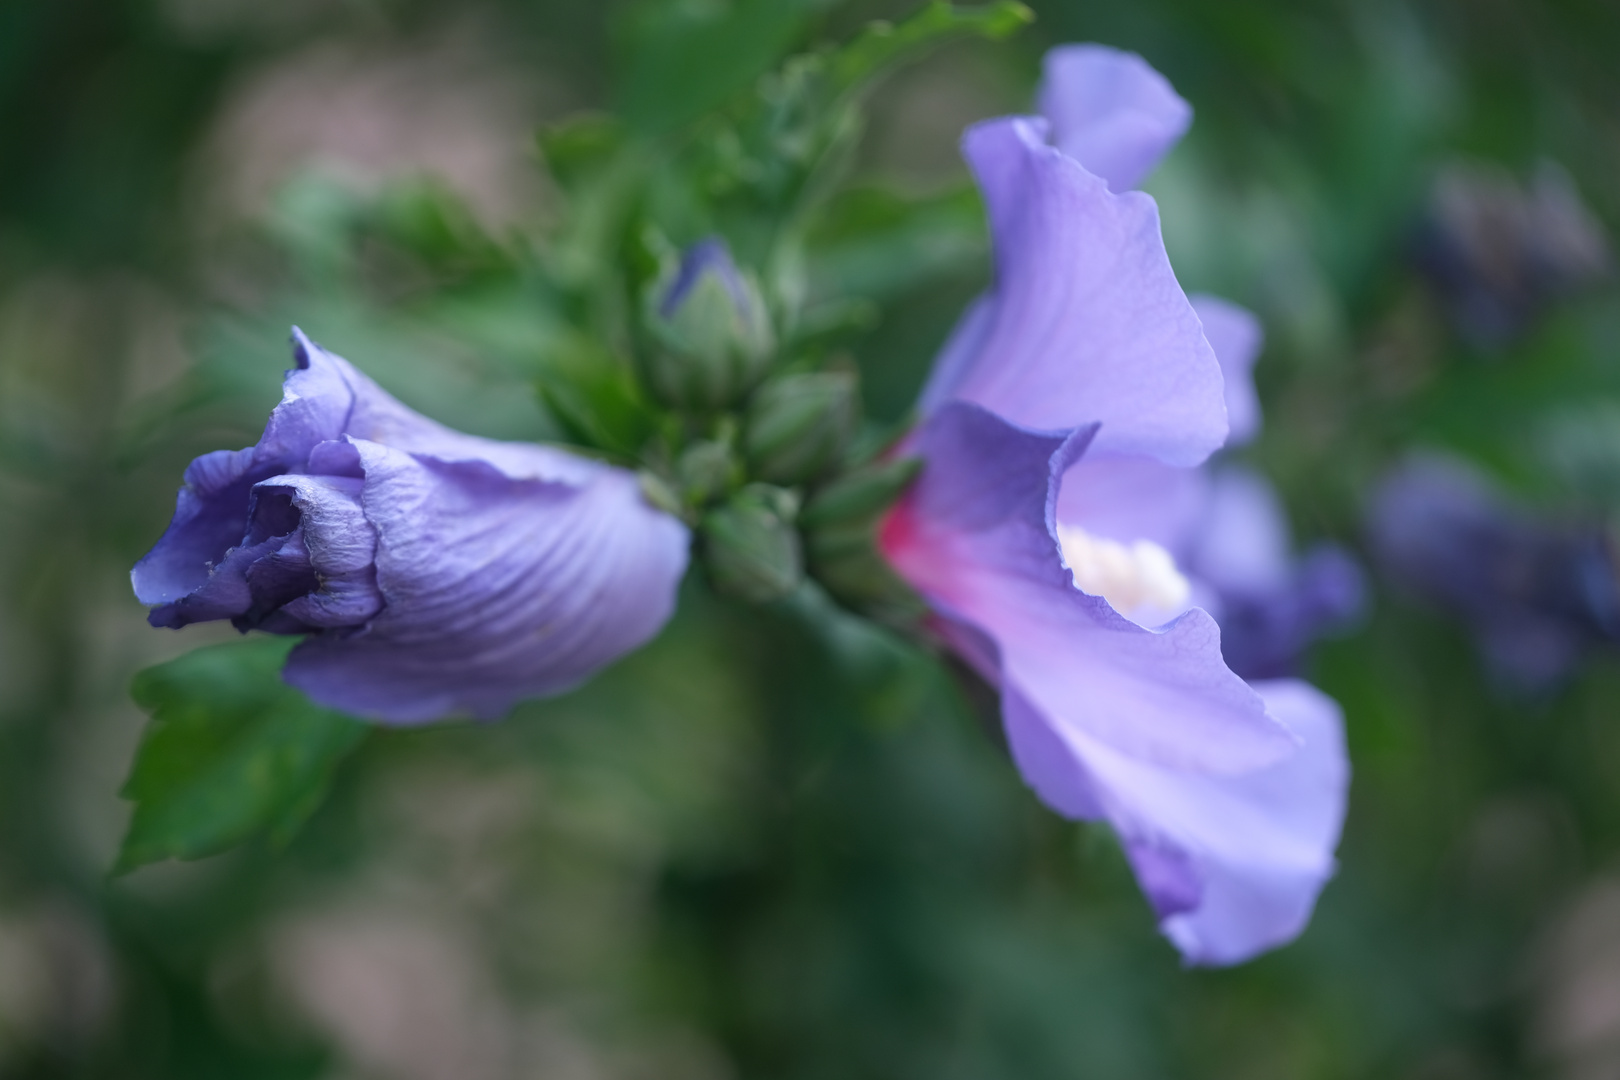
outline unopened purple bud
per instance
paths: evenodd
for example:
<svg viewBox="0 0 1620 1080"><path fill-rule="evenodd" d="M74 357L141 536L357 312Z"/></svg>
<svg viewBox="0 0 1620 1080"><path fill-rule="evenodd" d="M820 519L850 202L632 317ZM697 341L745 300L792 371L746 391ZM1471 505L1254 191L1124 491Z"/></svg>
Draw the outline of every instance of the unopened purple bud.
<svg viewBox="0 0 1620 1080"><path fill-rule="evenodd" d="M538 445L497 442L457 433L409 410L357 370L294 330L297 364L257 446L203 455L188 468L170 529L132 571L133 588L157 627L228 618L239 628L308 636L291 654L284 677L324 705L390 722L418 723L460 714L497 717L521 698L562 692L651 637L669 616L687 558L688 532L679 521L647 504L635 474Z"/></svg>
<svg viewBox="0 0 1620 1080"><path fill-rule="evenodd" d="M667 402L682 408L713 409L727 405L759 380L774 350L774 339L768 313L756 281L736 265L722 239L710 238L692 246L650 291L646 321L655 343L646 368L654 390Z"/></svg>

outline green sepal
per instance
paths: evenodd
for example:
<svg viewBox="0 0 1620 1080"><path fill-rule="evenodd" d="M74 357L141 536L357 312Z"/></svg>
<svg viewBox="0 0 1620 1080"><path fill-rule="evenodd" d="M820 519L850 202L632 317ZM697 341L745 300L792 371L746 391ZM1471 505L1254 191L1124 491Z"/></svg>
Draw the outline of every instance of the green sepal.
<svg viewBox="0 0 1620 1080"><path fill-rule="evenodd" d="M824 371L783 375L762 386L750 402L745 421L744 447L752 475L772 483L792 485L811 481L839 461L852 435L857 418L856 376L849 371Z"/></svg>
<svg viewBox="0 0 1620 1080"><path fill-rule="evenodd" d="M927 613L927 605L892 569L879 551L877 530L885 514L915 478L922 466L921 459L901 457L873 462L836 479L815 492L799 515L809 574L843 605L889 626L911 628Z"/></svg>
<svg viewBox="0 0 1620 1080"><path fill-rule="evenodd" d="M845 607L890 627L912 629L928 612L928 606L889 565L878 550L876 518L860 518L805 531L804 537L805 557L809 574Z"/></svg>
<svg viewBox="0 0 1620 1080"><path fill-rule="evenodd" d="M790 491L764 484L751 484L736 493L724 504L704 516L702 524L704 562L716 591L753 603L765 603L782 598L797 589L803 579L804 561L800 539L794 523L798 501Z"/></svg>
<svg viewBox="0 0 1620 1080"><path fill-rule="evenodd" d="M820 489L809 499L799 516L800 526L811 530L859 520L872 521L898 498L922 468L922 459L912 457L901 457L877 462L843 475Z"/></svg>
<svg viewBox="0 0 1620 1080"><path fill-rule="evenodd" d="M716 498L728 493L742 482L743 470L729 439L697 440L683 450L676 462L675 474L681 485L682 501L689 506L701 506Z"/></svg>
<svg viewBox="0 0 1620 1080"><path fill-rule="evenodd" d="M216 854L258 837L280 847L288 843L323 800L337 765L357 748L371 728L355 719L317 705L281 680L279 672L295 639L256 636L237 643L206 648L136 674L131 691L135 702L152 716L120 796L136 805L114 869L118 874L167 858L190 860Z"/></svg>
<svg viewBox="0 0 1620 1080"><path fill-rule="evenodd" d="M642 298L643 322L651 339L645 362L645 373L652 393L671 406L702 412L725 407L759 382L775 353L776 339L758 280L744 267L731 266L734 277L728 281L725 270L717 266L705 267L669 313L661 308L681 273L680 256L672 251L659 278L647 283Z"/></svg>

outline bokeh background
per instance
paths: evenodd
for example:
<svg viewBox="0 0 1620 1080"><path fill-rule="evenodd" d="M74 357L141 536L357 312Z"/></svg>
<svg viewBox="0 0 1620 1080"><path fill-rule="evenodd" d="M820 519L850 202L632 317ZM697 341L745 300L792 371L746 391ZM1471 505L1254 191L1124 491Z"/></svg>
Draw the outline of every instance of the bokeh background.
<svg viewBox="0 0 1620 1080"><path fill-rule="evenodd" d="M958 43L887 80L876 96L844 222L815 240L812 273L884 305L885 318L854 343L870 410L901 416L957 312L987 277L984 225L954 143L968 122L1028 107L1045 47L1091 39L1142 52L1196 108L1194 131L1150 182L1182 283L1251 305L1269 332L1258 372L1267 428L1244 456L1278 482L1300 541L1338 540L1368 567L1372 602L1360 625L1314 649L1306 671L1345 705L1355 778L1339 873L1298 943L1233 971L1181 970L1106 832L1061 821L1038 806L981 724L975 702L933 663L853 625L829 636L790 614L741 611L689 581L679 618L657 642L568 698L523 707L504 724L378 735L340 773L333 795L295 842L108 877L129 809L117 795L145 719L126 695L132 672L232 632L149 630L126 575L166 523L181 468L197 452L251 444L277 394L294 320L423 412L491 437L555 437L532 386L562 333L510 251L566 221L569 207L538 166L532 131L582 110L616 109L653 128L687 97L743 87L788 51L908 11L910 3L783 3L691 56L657 49L658 17L725 20L743 0L284 0L13 0L0 6L0 1076L433 1080L652 1078L1591 1078L1620 1076L1620 700L1613 531L1620 505L1620 298L1609 242L1620 216L1620 8L1600 0L1136 0L1129 4L1036 0L1037 23L1010 43ZM1378 495L1414 453L1431 465L1406 501Z"/></svg>

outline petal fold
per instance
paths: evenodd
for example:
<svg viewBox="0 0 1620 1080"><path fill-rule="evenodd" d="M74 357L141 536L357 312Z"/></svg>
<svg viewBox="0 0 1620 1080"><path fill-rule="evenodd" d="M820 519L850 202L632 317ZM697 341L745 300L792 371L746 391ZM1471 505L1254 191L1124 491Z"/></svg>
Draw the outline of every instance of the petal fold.
<svg viewBox="0 0 1620 1080"><path fill-rule="evenodd" d="M1053 532L1057 489L1072 460L1085 451L1094 430L1044 434L1022 430L971 404L950 403L928 420L913 445L927 463L917 483L886 520L880 539L887 559L945 616L977 628L997 646L1000 684L1014 687L1055 729L1080 731L1129 755L1175 768L1214 774L1243 772L1291 755L1296 740L1268 716L1258 696L1222 663L1217 627L1207 614L1195 608L1158 630L1145 629L1119 615L1102 599L1074 588Z"/></svg>
<svg viewBox="0 0 1620 1080"><path fill-rule="evenodd" d="M1189 129L1193 109L1174 91L1169 82L1138 55L1095 44L1078 44L1053 48L1046 54L1042 84L1038 94L1038 109L1051 123L1055 145L1118 192L1136 188Z"/></svg>
<svg viewBox="0 0 1620 1080"><path fill-rule="evenodd" d="M975 126L964 137L964 152L985 194L995 250L996 283L980 307L971 308L946 357L971 350L971 360L958 359L942 368L952 396L976 403L1018 425L1039 430L1067 429L1090 423L1101 424L1090 452L1095 455L1147 455L1175 465L1196 465L1226 441L1227 429L1221 372L1198 318L1170 269L1153 200L1139 193L1110 194L1105 183L1045 141L1043 120L1007 117Z"/></svg>

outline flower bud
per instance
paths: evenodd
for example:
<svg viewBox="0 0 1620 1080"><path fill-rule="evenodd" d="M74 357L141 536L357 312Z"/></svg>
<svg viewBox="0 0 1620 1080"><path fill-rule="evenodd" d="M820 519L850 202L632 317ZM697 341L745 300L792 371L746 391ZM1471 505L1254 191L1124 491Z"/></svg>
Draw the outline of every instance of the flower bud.
<svg viewBox="0 0 1620 1080"><path fill-rule="evenodd" d="M794 522L798 501L790 491L764 484L750 484L703 519L704 555L710 578L718 591L755 603L763 603L786 596L797 588L803 577L803 555Z"/></svg>
<svg viewBox="0 0 1620 1080"><path fill-rule="evenodd" d="M453 431L409 410L351 365L295 332L295 367L257 445L205 454L189 466L170 528L132 571L132 583L156 627L229 619L236 627L304 637L289 657L283 678L322 705L391 723L414 724L465 714L495 718L523 698L559 694L651 638L668 619L687 563L690 535L662 481L544 446L483 439Z"/></svg>
<svg viewBox="0 0 1620 1080"><path fill-rule="evenodd" d="M774 336L759 286L752 276L736 267L724 242L714 237L690 247L647 294L645 319L655 343L646 371L654 392L668 404L686 409L713 410L727 405L754 384L763 373L774 350Z"/></svg>
<svg viewBox="0 0 1620 1080"><path fill-rule="evenodd" d="M810 481L836 463L846 446L856 422L856 382L852 372L818 372L783 376L763 386L749 403L743 446L753 475L773 483L794 484Z"/></svg>
<svg viewBox="0 0 1620 1080"><path fill-rule="evenodd" d="M676 464L676 474L681 483L685 499L689 505L700 505L722 494L741 483L741 468L731 447L726 441L705 440L691 444L680 456Z"/></svg>
<svg viewBox="0 0 1620 1080"><path fill-rule="evenodd" d="M822 586L841 603L880 622L899 627L912 626L927 612L920 599L897 575L877 551L877 532L882 518L916 476L922 464L918 458L900 458L873 463L838 478L816 492L800 515L809 571Z"/></svg>

